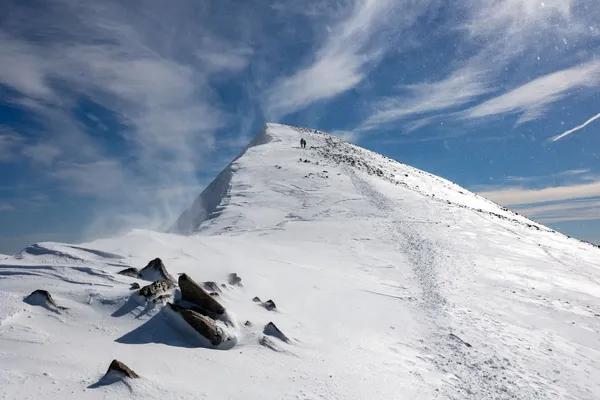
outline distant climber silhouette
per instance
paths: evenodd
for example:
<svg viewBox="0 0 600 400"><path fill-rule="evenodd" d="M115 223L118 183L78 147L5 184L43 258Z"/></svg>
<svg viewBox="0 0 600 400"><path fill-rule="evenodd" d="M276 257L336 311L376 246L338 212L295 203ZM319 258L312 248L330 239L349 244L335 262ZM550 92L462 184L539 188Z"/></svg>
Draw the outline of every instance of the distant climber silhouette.
<svg viewBox="0 0 600 400"><path fill-rule="evenodd" d="M300 142L301 148L306 148L306 140L305 142L304 138L301 138Z"/></svg>

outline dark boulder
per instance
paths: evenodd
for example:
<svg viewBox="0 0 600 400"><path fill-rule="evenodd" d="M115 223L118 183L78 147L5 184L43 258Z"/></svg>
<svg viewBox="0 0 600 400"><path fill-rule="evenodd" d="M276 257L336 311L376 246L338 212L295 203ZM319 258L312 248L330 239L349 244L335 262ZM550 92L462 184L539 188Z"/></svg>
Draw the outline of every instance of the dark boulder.
<svg viewBox="0 0 600 400"><path fill-rule="evenodd" d="M175 282L175 280L167 271L165 266L160 258L156 258L148 263L139 273L139 278L150 281L165 280Z"/></svg>
<svg viewBox="0 0 600 400"><path fill-rule="evenodd" d="M264 328L263 333L266 335L270 336L275 337L287 343L287 342L291 341L286 336L273 322L269 322Z"/></svg>
<svg viewBox="0 0 600 400"><path fill-rule="evenodd" d="M241 281L242 279L236 274L238 273L230 273L228 277L228 282L231 286L232 285L242 286Z"/></svg>
<svg viewBox="0 0 600 400"><path fill-rule="evenodd" d="M263 303L264 308L270 311L274 310L277 308L276 305L273 300L269 300Z"/></svg>
<svg viewBox="0 0 600 400"><path fill-rule="evenodd" d="M194 330L204 337L209 340L211 344L217 346L223 342L223 334L221 329L216 325L215 320L191 309L185 308L168 302L168 307L179 314Z"/></svg>
<svg viewBox="0 0 600 400"><path fill-rule="evenodd" d="M181 291L182 300L192 303L202 308L218 315L224 314L225 308L212 297L190 277L185 273L181 275L180 274L178 283Z"/></svg>
<svg viewBox="0 0 600 400"><path fill-rule="evenodd" d="M116 373L121 374L128 378L133 379L139 378L139 375L136 373L123 363L115 359L111 363L105 375L105 376L110 374L112 373Z"/></svg>
<svg viewBox="0 0 600 400"><path fill-rule="evenodd" d="M126 276L135 277L135 278L139 277L140 272L139 272L137 268L131 267L126 269L125 269L118 272L118 274Z"/></svg>
<svg viewBox="0 0 600 400"><path fill-rule="evenodd" d="M262 302L260 298L256 296L257 297L255 297L251 300L256 303L260 303Z"/></svg>
<svg viewBox="0 0 600 400"><path fill-rule="evenodd" d="M131 284L130 289L131 290L135 290L140 289L140 287L139 283L135 282Z"/></svg>
<svg viewBox="0 0 600 400"><path fill-rule="evenodd" d="M46 308L51 311L57 312L63 310L67 310L67 308L65 307L58 306L53 298L49 292L45 290L38 289L32 292L31 294L24 298L24 302L31 305L40 306Z"/></svg>

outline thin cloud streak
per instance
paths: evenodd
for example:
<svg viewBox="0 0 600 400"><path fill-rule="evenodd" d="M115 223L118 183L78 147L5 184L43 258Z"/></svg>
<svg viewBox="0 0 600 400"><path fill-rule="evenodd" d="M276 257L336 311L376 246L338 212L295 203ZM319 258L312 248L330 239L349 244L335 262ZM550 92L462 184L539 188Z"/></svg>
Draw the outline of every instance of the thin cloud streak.
<svg viewBox="0 0 600 400"><path fill-rule="evenodd" d="M460 106L469 102L478 96L487 93L489 89L485 81L485 75L482 71L478 71L471 68L464 68L454 72L445 79L437 82L416 84L404 86L413 93L405 98L389 98L379 102L375 107L376 111L358 127L357 131L362 132L372 130L384 125L416 115L444 110ZM417 126L412 125L413 129L427 125L432 120L422 118Z"/></svg>
<svg viewBox="0 0 600 400"><path fill-rule="evenodd" d="M549 74L538 78L506 93L491 99L471 108L463 113L462 118L467 119L475 119L505 114L521 114L518 123L523 123L538 118L546 112L549 105L563 98L577 89L596 87L600 84L600 61L591 61L584 64Z"/></svg>
<svg viewBox="0 0 600 400"><path fill-rule="evenodd" d="M519 187L507 188L503 189L478 192L482 196L488 198L498 203L506 206L513 205L520 205L556 201L563 201L570 200L593 197L600 197L600 181L595 182L561 186L549 187L541 189L530 189Z"/></svg>
<svg viewBox="0 0 600 400"><path fill-rule="evenodd" d="M5 212L14 211L15 209L15 207L11 204L3 202L1 203L0 204L0 212Z"/></svg>
<svg viewBox="0 0 600 400"><path fill-rule="evenodd" d="M582 124L563 133L553 138L552 137L552 142L555 142L571 134L584 128L591 123L598 119L600 119L600 113L599 113Z"/></svg>
<svg viewBox="0 0 600 400"><path fill-rule="evenodd" d="M451 70L446 79L435 83L412 85L418 89L413 95L389 97L379 102L367 118L356 127L357 132L371 131L389 126L403 120L404 133L422 128L437 120L475 120L491 116L513 113L521 114L518 124L537 118L543 115L549 105L578 89L595 86L598 81L599 64L592 61L575 68L540 77L509 92L488 100L467 110L447 113L449 109L460 108L499 87L507 87L506 74L507 66L531 49L540 52L546 48L557 53L556 42L598 36L589 27L598 12L591 10L584 16L575 13L575 2L571 0L549 0L542 4L537 0L467 0L454 4L457 14L448 27L447 31L466 33L454 39L457 48L466 49L474 55L462 62L461 67ZM416 123L408 120L415 116L420 117Z"/></svg>
<svg viewBox="0 0 600 400"><path fill-rule="evenodd" d="M553 223L572 221L600 220L600 199L596 198L588 199L569 201L557 203L540 205L536 204L520 207L514 207L515 210L522 214L539 222L548 224Z"/></svg>

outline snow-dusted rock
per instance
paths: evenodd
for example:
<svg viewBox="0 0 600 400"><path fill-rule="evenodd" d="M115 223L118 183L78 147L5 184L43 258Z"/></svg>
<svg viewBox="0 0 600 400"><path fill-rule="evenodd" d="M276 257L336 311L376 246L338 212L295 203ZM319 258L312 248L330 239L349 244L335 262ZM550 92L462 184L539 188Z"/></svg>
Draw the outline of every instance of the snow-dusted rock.
<svg viewBox="0 0 600 400"><path fill-rule="evenodd" d="M153 300L161 297L167 294L171 289L175 288L175 284L169 281L165 280L158 280L150 284L143 287L136 293L143 297L147 300Z"/></svg>
<svg viewBox="0 0 600 400"><path fill-rule="evenodd" d="M231 285L238 286L242 286L241 281L243 280L236 274L238 273L230 273L228 276L228 283Z"/></svg>
<svg viewBox="0 0 600 400"><path fill-rule="evenodd" d="M210 341L212 345L216 346L221 344L224 339L221 329L216 324L215 320L194 310L186 308L170 303L168 303L168 307L182 316L185 321L198 333Z"/></svg>
<svg viewBox="0 0 600 400"><path fill-rule="evenodd" d="M268 310L268 311L272 311L276 309L277 308L275 302L272 300L270 299L268 300L262 304L264 308Z"/></svg>
<svg viewBox="0 0 600 400"><path fill-rule="evenodd" d="M55 312L66 310L66 307L58 306L55 301L49 292L45 290L37 289L31 293L31 294L24 298L25 302L30 305L40 306L48 309Z"/></svg>
<svg viewBox="0 0 600 400"><path fill-rule="evenodd" d="M138 278L139 276L139 271L137 268L133 267L129 267L118 272L118 274L126 276Z"/></svg>
<svg viewBox="0 0 600 400"><path fill-rule="evenodd" d="M149 281L166 280L171 282L175 282L175 280L168 272L164 264L160 258L156 258L148 263L147 266L140 270L139 275L140 278Z"/></svg>
<svg viewBox="0 0 600 400"><path fill-rule="evenodd" d="M225 313L225 308L216 300L212 297L199 285L190 277L185 273L179 276L178 284L181 291L182 300L195 304L202 308L218 315L221 315Z"/></svg>
<svg viewBox="0 0 600 400"><path fill-rule="evenodd" d="M134 379L139 378L139 375L136 373L126 365L120 361L114 359L111 363L105 375L113 374L117 374L127 378Z"/></svg>
<svg viewBox="0 0 600 400"><path fill-rule="evenodd" d="M272 322L270 322L264 327L263 332L266 336L267 335L277 338L287 343L288 342L290 341L288 337Z"/></svg>

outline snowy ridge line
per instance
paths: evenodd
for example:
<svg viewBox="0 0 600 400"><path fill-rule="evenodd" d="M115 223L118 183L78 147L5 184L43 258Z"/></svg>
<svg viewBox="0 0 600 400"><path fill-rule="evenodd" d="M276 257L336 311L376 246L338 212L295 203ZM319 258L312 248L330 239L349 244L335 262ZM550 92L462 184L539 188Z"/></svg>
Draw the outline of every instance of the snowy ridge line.
<svg viewBox="0 0 600 400"><path fill-rule="evenodd" d="M188 234L192 233L204 222L218 216L219 206L226 200L231 184L231 180L234 173L234 164L239 159L251 148L265 144L277 139L268 133L268 127L266 124L263 128L253 139L217 176L201 193L193 202L191 206L168 228L167 232Z"/></svg>
<svg viewBox="0 0 600 400"><path fill-rule="evenodd" d="M341 139L316 130L316 133L326 136L325 141L328 147L309 147L315 150L326 160L331 160L339 165L343 164L348 165L365 172L371 175L375 175L393 184L402 186L415 191L436 201L482 213L486 213L494 217L525 225L532 228L554 231L534 221L525 222L515 218L511 218L492 211L487 211L480 208L474 208L449 200L440 199L417 188L412 188L404 182L384 173L381 168L377 168L370 165L359 158L344 156L342 151L335 153L329 149L335 149L342 145L352 148L359 154L363 152L373 157L380 157L406 167L406 165L402 163L370 150L358 147ZM413 167L408 167L418 174L424 174L430 178L438 180L441 183L454 186L459 190L467 190L452 182ZM492 204L503 211L518 215L513 211L477 194L468 192L472 195ZM300 132L307 132L307 130L293 127Z"/></svg>

